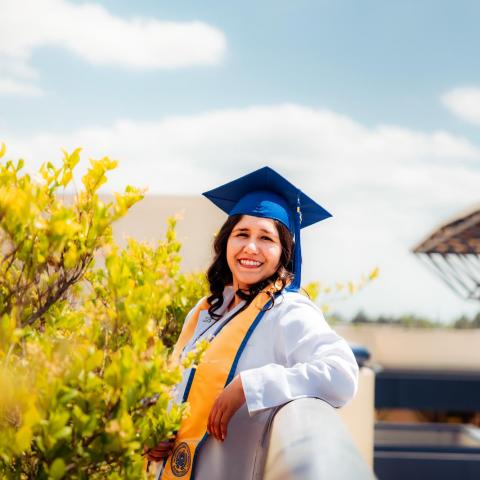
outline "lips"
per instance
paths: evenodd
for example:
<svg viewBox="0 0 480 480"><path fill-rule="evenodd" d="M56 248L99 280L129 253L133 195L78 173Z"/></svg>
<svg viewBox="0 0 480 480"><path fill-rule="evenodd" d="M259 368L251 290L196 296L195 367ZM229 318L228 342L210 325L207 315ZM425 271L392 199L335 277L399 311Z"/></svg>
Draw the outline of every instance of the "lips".
<svg viewBox="0 0 480 480"><path fill-rule="evenodd" d="M256 261L258 260L245 259L241 258L243 259L239 259L238 262L241 266L249 268L254 268L258 267L262 265L262 262Z"/></svg>

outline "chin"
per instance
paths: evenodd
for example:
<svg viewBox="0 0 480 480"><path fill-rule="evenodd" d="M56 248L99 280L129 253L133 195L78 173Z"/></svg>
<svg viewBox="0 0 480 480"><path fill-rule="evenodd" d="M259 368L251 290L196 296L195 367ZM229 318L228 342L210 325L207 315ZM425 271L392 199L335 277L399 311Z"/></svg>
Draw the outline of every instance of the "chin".
<svg viewBox="0 0 480 480"><path fill-rule="evenodd" d="M239 282L238 284L238 288L241 290L247 290L253 285L257 283L256 281L250 281L248 282Z"/></svg>
<svg viewBox="0 0 480 480"><path fill-rule="evenodd" d="M268 277L261 276L257 276L259 277L244 279L239 281L239 285L243 287L240 287L244 289L249 289L251 286L256 284L266 279Z"/></svg>

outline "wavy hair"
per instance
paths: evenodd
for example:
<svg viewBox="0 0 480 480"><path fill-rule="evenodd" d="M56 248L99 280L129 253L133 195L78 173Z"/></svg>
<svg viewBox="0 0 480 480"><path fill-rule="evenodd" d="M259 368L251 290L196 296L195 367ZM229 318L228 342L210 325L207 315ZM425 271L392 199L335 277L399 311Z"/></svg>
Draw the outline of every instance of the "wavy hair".
<svg viewBox="0 0 480 480"><path fill-rule="evenodd" d="M214 259L207 271L207 279L209 283L211 295L207 299L210 306L208 310L209 314L214 320L218 320L222 316L216 313L219 308L223 305L223 292L225 287L233 282L232 274L228 265L226 255L227 243L231 233L235 226L241 219L243 215L231 215L222 226L214 241L213 247L214 251ZM251 285L248 291L238 289L236 293L241 299L246 300L246 306L257 296L259 292L266 288L269 284L273 283L280 286L279 291L283 290L287 284L291 282L293 278L292 267L292 262L294 242L291 234L287 227L275 219L274 222L278 232L282 250L277 270L269 277L255 284ZM268 293L274 303L274 293L268 292Z"/></svg>

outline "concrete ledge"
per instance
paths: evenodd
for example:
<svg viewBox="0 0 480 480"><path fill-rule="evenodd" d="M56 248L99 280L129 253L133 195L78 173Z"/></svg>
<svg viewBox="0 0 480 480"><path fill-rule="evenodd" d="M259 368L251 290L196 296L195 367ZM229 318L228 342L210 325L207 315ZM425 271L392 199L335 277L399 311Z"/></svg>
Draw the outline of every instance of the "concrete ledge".
<svg viewBox="0 0 480 480"><path fill-rule="evenodd" d="M268 427L265 457L263 464L263 471L257 470L255 478L270 480L374 480L373 472L363 459L335 409L322 400L311 398L302 398L289 403L274 412Z"/></svg>

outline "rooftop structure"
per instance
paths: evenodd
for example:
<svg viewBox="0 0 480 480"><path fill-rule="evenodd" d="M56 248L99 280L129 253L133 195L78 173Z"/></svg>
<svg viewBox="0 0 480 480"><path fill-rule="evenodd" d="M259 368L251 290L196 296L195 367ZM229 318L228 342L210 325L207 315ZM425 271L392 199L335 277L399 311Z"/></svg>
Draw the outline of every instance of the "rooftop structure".
<svg viewBox="0 0 480 480"><path fill-rule="evenodd" d="M432 270L456 293L466 299L480 299L480 203L461 213L437 228L411 250Z"/></svg>

